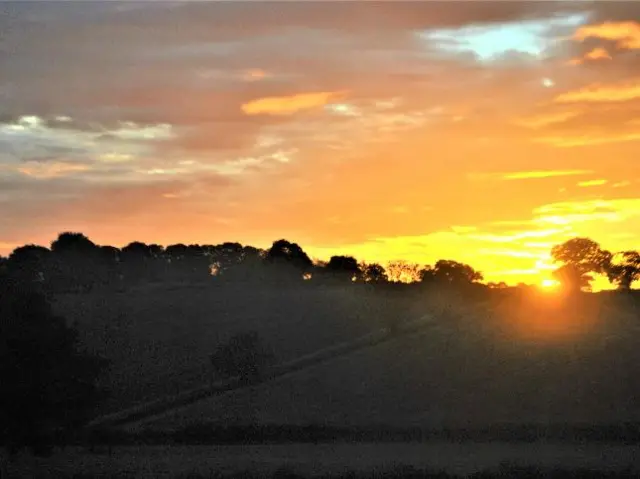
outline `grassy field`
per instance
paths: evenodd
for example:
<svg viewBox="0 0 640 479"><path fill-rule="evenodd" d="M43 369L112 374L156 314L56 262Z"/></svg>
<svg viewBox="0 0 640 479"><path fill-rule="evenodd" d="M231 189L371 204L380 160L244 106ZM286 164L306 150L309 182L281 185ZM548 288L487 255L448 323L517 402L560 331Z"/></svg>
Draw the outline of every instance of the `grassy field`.
<svg viewBox="0 0 640 479"><path fill-rule="evenodd" d="M636 301L622 296L591 296L569 301L551 297L496 296L467 309L464 315L450 317L437 314L442 301L453 307L466 305L462 297L433 298L423 294L392 294L361 288L302 288L241 291L233 288L208 286L140 290L127 293L94 293L57 297L56 310L78 323L85 343L114 361L108 384L114 393L105 410L116 410L141 401L171 395L208 381L207 356L216 345L238 331L256 330L273 349L280 363L360 337L387 325L390 318L418 318L430 313L429 325L424 329L298 370L261 384L230 391L126 426L132 431L176 431L190 424L259 425L317 425L321 427L408 427L473 429L504 424L573 424L588 429L594 426L640 421L640 324ZM195 446L119 446L113 455L88 453L84 448L70 448L47 459L23 458L13 465L17 477L210 477L250 470L244 477L271 477L281 466L307 477L326 475L362 474L354 477L379 477L399 464L464 476L475 472L480 477L519 477L519 472L479 473L504 463L556 470L552 477L583 477L557 468L627 471L627 478L640 474L637 444L609 444L586 441L560 443L538 438L536 442L430 442L287 444ZM432 477L425 472L412 477Z"/></svg>
<svg viewBox="0 0 640 479"><path fill-rule="evenodd" d="M412 317L426 310L425 300L394 293L374 292L364 287L299 287L281 288L268 287L248 288L219 285L150 287L127 292L97 291L91 293L58 295L54 303L56 312L77 323L84 343L113 362L106 384L112 394L103 407L104 412L117 410L145 401L176 394L186 389L204 384L212 378L208 357L217 345L236 333L249 330L256 331L274 353L278 362L284 362L338 343L353 339L384 326L390 318Z"/></svg>
<svg viewBox="0 0 640 479"><path fill-rule="evenodd" d="M249 446L134 447L116 448L111 456L104 454L91 454L81 449L69 449L50 458L21 457L11 468L16 477L53 478L75 477L164 478L170 477L191 478L208 478L235 474L234 477L271 477L278 478L331 476L336 477L436 477L435 472L445 473L462 477L478 473L478 478L501 477L610 477L607 473L628 471L625 477L636 477L640 472L636 446L573 445L552 443L531 445L498 443L464 444L438 442L426 444L386 444L328 444L322 445L300 444ZM561 470L583 469L591 474L562 474ZM542 470L555 470L558 475L542 476ZM420 470L434 471L434 475L419 474ZM540 475L532 474L531 466L537 468Z"/></svg>
<svg viewBox="0 0 640 479"><path fill-rule="evenodd" d="M306 424L348 426L373 425L443 427L479 427L502 423L542 423L606 424L640 420L640 384L637 380L640 370L640 323L635 315L620 314L597 299L577 304L498 302L490 310L457 320L438 322L422 332L346 356L251 388L229 392L143 422L136 426L161 429L179 428L194 421L232 424ZM565 324L561 327L541 327L530 335L523 334L523 324Z"/></svg>

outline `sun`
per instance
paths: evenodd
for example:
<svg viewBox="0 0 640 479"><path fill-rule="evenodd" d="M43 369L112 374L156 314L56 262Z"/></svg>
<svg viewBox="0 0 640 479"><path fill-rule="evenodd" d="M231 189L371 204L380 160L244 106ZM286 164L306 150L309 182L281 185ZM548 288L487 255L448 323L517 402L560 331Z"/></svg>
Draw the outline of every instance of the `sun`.
<svg viewBox="0 0 640 479"><path fill-rule="evenodd" d="M560 286L560 282L556 280L552 279L543 279L540 284L541 288L547 291L551 291L556 289Z"/></svg>

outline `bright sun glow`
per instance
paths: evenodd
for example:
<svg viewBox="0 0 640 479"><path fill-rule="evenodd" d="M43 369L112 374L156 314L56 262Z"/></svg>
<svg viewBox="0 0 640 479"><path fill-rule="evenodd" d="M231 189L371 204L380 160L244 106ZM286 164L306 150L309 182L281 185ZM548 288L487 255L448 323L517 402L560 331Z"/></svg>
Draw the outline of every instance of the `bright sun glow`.
<svg viewBox="0 0 640 479"><path fill-rule="evenodd" d="M546 290L552 290L558 288L560 284L557 280L551 279L543 279L540 284L541 287Z"/></svg>

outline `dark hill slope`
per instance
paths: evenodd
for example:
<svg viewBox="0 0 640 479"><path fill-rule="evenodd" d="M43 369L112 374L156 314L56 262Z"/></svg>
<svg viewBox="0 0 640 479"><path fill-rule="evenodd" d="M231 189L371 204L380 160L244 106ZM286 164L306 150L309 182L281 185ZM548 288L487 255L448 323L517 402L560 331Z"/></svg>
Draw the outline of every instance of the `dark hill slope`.
<svg viewBox="0 0 640 479"><path fill-rule="evenodd" d="M611 308L594 309L594 304L586 304L581 318L576 317L573 306L564 310L551 307L506 318L503 312L511 310L498 307L491 316L466 317L459 321L443 321L422 332L355 353L264 384L214 397L139 424L156 429L180 428L193 422L351 426L378 425L440 427L482 427L498 423L581 423L596 424L640 420L640 347L640 324L632 314L615 314ZM538 315L540 321L549 321L552 314L559 321L589 325L573 336L551 337L523 337L505 321L525 324ZM596 311L589 318L589 310Z"/></svg>
<svg viewBox="0 0 640 479"><path fill-rule="evenodd" d="M118 411L143 402L177 394L188 389L206 384L211 378L208 356L216 346L237 332L256 331L267 346L274 352L277 362L285 362L332 345L356 338L382 327L392 318L412 317L425 308L424 297L352 285L348 288L295 286L291 287L205 285L170 287L165 286L142 288L125 292L99 291L83 294L58 295L55 299L55 310L71 321L77 321L83 341L91 350L99 352L113 362L106 384L112 394L101 412Z"/></svg>

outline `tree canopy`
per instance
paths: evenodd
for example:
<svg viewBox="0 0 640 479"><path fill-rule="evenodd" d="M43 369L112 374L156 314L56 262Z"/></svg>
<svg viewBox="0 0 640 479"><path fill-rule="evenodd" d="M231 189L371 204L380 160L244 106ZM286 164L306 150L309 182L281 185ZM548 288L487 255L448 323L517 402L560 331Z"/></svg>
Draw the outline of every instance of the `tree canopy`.
<svg viewBox="0 0 640 479"><path fill-rule="evenodd" d="M107 366L106 360L80 350L76 330L66 324L64 319L55 315L45 296L19 278L2 275L0 279L0 382L2 389L0 396L0 446L16 451L26 447L37 453L45 453L54 444L63 441L72 432L87 420L93 408L103 396L97 385L98 378Z"/></svg>
<svg viewBox="0 0 640 479"><path fill-rule="evenodd" d="M81 233L63 232L51 244L51 248L30 244L16 248L7 259L0 259L0 267L30 283L39 283L51 292L87 291L97 286L123 288L129 285L168 281L186 283L208 281L272 282L276 281L294 282L311 279L313 283L324 278L344 282L379 284L388 283L417 283L458 287L482 282L485 276L470 265L450 259L441 259L430 265L409 262L404 260L392 261L385 265L360 262L352 255L334 255L328 261L312 260L299 244L283 239L275 240L269 249L264 250L235 242L225 242L217 245L176 243L165 247L155 244L134 241L121 248L105 245L98 245ZM640 278L640 253L632 250L614 253L604 249L592 239L577 237L552 247L551 256L558 265L553 277L573 289L589 289L594 278L598 275L604 276L620 289L630 289Z"/></svg>

